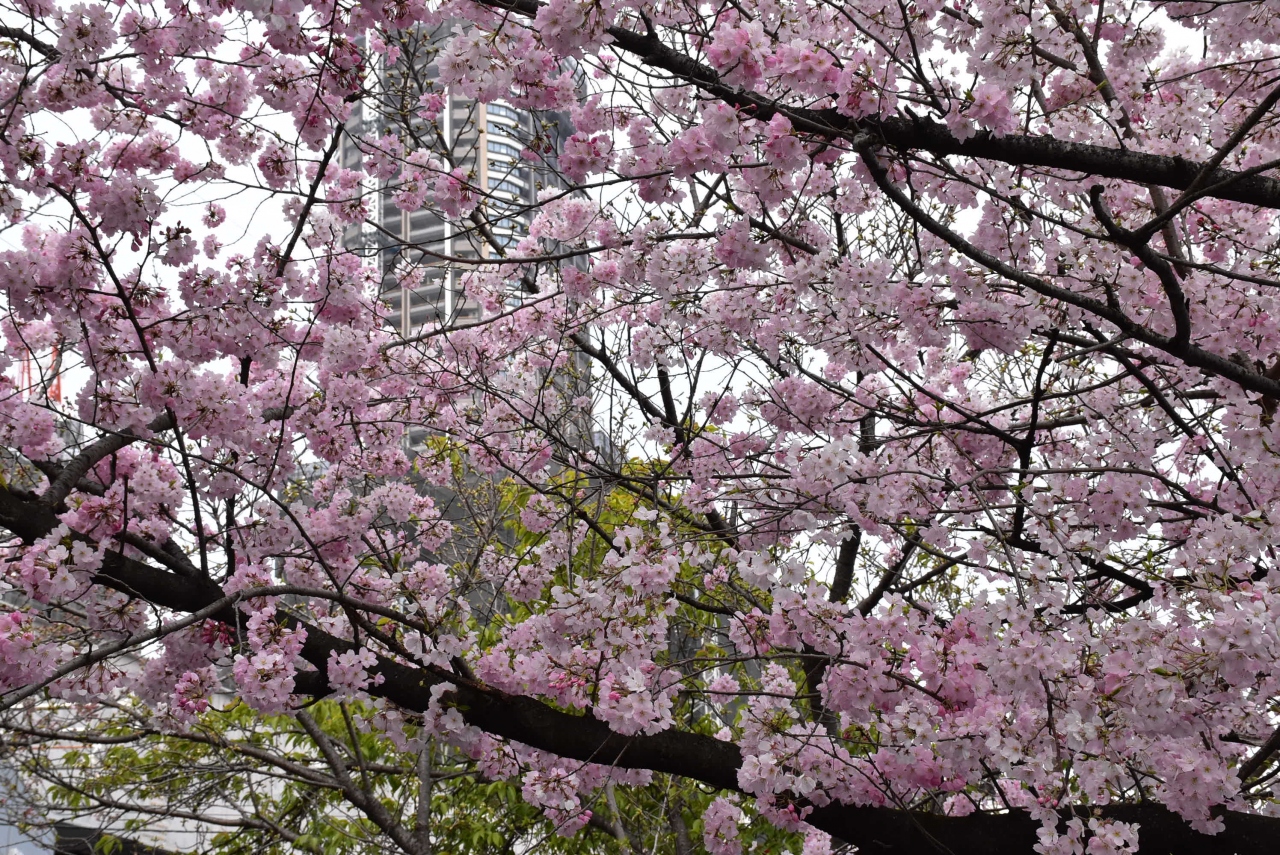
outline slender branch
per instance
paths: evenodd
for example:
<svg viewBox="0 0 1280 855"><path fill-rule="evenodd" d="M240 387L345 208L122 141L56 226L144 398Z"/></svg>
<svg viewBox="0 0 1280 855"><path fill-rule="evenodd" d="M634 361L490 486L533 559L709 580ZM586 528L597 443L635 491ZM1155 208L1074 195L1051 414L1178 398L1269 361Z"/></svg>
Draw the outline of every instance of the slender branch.
<svg viewBox="0 0 1280 855"><path fill-rule="evenodd" d="M1113 240L1134 252L1143 263L1157 275L1165 292L1175 324L1175 332L1170 344L1170 352L1174 354L1189 345L1192 331L1188 301L1172 265L1159 256L1136 234L1120 227L1107 209L1103 196L1104 188L1100 185L1094 185L1090 190L1090 198L1095 214Z"/></svg>
<svg viewBox="0 0 1280 855"><path fill-rule="evenodd" d="M1153 332L1106 303L1057 286L1018 269L974 246L927 213L890 182L884 168L870 149L874 142L867 137L860 143L864 159L876 185L901 209L928 231L941 239L958 252L1010 281L1024 286L1039 294L1082 309L1112 324L1128 337L1139 340L1176 357L1186 364L1230 380L1245 389L1280 398L1280 383L1259 372L1250 370L1229 359L1205 350L1195 345L1182 346L1172 338Z"/></svg>

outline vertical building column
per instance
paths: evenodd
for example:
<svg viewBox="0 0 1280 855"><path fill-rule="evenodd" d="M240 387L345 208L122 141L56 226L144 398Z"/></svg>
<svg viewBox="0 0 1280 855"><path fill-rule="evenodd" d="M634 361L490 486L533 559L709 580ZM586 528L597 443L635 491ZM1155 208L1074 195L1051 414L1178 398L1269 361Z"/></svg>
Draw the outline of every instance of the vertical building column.
<svg viewBox="0 0 1280 855"><path fill-rule="evenodd" d="M489 161L487 125L488 118L487 105L483 102L477 102L476 111L476 118L478 130L477 139L478 183L483 192L487 192L488 188L489 166ZM481 240L479 244L479 257L484 258L489 258L491 249L485 241Z"/></svg>
<svg viewBox="0 0 1280 855"><path fill-rule="evenodd" d="M446 260L444 275L442 281L442 325L452 324L454 303L455 272L451 263ZM446 88L445 94L444 125L443 133L445 147L452 155L454 148L453 119L453 100L451 88ZM444 220L444 256L454 256L454 246L452 225L447 216Z"/></svg>

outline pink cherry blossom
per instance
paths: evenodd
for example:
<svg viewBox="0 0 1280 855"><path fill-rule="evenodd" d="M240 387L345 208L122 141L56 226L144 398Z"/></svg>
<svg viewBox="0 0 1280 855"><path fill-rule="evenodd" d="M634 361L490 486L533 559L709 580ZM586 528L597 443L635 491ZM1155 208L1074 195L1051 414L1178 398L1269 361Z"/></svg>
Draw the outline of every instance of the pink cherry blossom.
<svg viewBox="0 0 1280 855"><path fill-rule="evenodd" d="M562 835L589 834L629 815L609 802L630 787L696 794L667 800L658 842L684 831L713 853L777 844L814 854L841 851L1089 855L1153 852L1249 853L1276 836L1280 615L1273 523L1280 504L1280 306L1275 49L1280 21L1267 3L760 3L713 9L661 0L234 0L104 4L10 0L0 61L0 336L0 705L24 734L41 733L40 715L125 708L149 729L190 737L226 698L264 716L293 715L318 697L341 699L370 739L408 753L439 745L467 772L512 782ZM384 830L374 800L342 808Z"/></svg>

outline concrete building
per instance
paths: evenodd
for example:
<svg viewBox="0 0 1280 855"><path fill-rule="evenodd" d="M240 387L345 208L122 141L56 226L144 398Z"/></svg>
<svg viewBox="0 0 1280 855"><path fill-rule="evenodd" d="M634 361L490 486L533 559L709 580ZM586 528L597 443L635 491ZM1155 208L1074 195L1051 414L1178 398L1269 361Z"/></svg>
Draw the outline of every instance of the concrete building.
<svg viewBox="0 0 1280 855"><path fill-rule="evenodd" d="M350 122L353 131L374 136L394 132L409 150L429 151L451 168L461 168L473 186L486 192L474 216L465 222L448 221L432 210L401 211L393 199L394 179L385 187L369 186L378 198L371 206L371 222L347 234L347 247L377 257L383 276L383 298L388 307L388 322L408 337L435 326L462 324L478 319L476 305L468 303L459 280L469 266L462 259L494 257L526 236L539 190L564 186L554 170L554 154L569 131L567 115L520 110L503 101L480 102L438 85L437 57L453 30L445 25L435 29L404 32L397 63L377 70L375 93L366 98ZM420 105L430 97L444 100L437 119L431 123L420 118ZM355 145L346 145L342 164L350 169L360 164L361 154ZM525 149L552 153L535 162L521 157ZM405 286L405 278L412 272L423 273L422 285Z"/></svg>

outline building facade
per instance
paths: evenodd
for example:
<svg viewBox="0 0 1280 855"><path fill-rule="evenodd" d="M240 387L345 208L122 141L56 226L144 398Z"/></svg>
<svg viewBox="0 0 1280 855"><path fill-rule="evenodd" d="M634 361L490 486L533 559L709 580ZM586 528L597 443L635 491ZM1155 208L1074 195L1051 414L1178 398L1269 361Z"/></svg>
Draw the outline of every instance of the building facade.
<svg viewBox="0 0 1280 855"><path fill-rule="evenodd" d="M461 169L480 202L463 220L450 219L429 208L402 210L395 197L396 179L366 188L375 198L368 224L347 234L347 248L376 258L382 275L382 298L388 309L387 322L407 338L433 327L463 325L478 319L478 308L466 299L461 279L470 267L468 259L495 258L526 236L539 192L549 187L564 188L555 168L555 154L570 128L565 114L520 110L503 101L482 102L449 90L438 82L437 57L454 30L444 25L432 30L406 31L401 37L399 58L393 65L377 69L375 88L350 121L353 132L377 138L389 133L399 138L406 151L430 152L448 170ZM343 165L353 169L362 162L360 149L349 141L343 154ZM435 121L423 119L421 105L430 101L439 109ZM532 160L521 155L529 151L540 152Z"/></svg>

